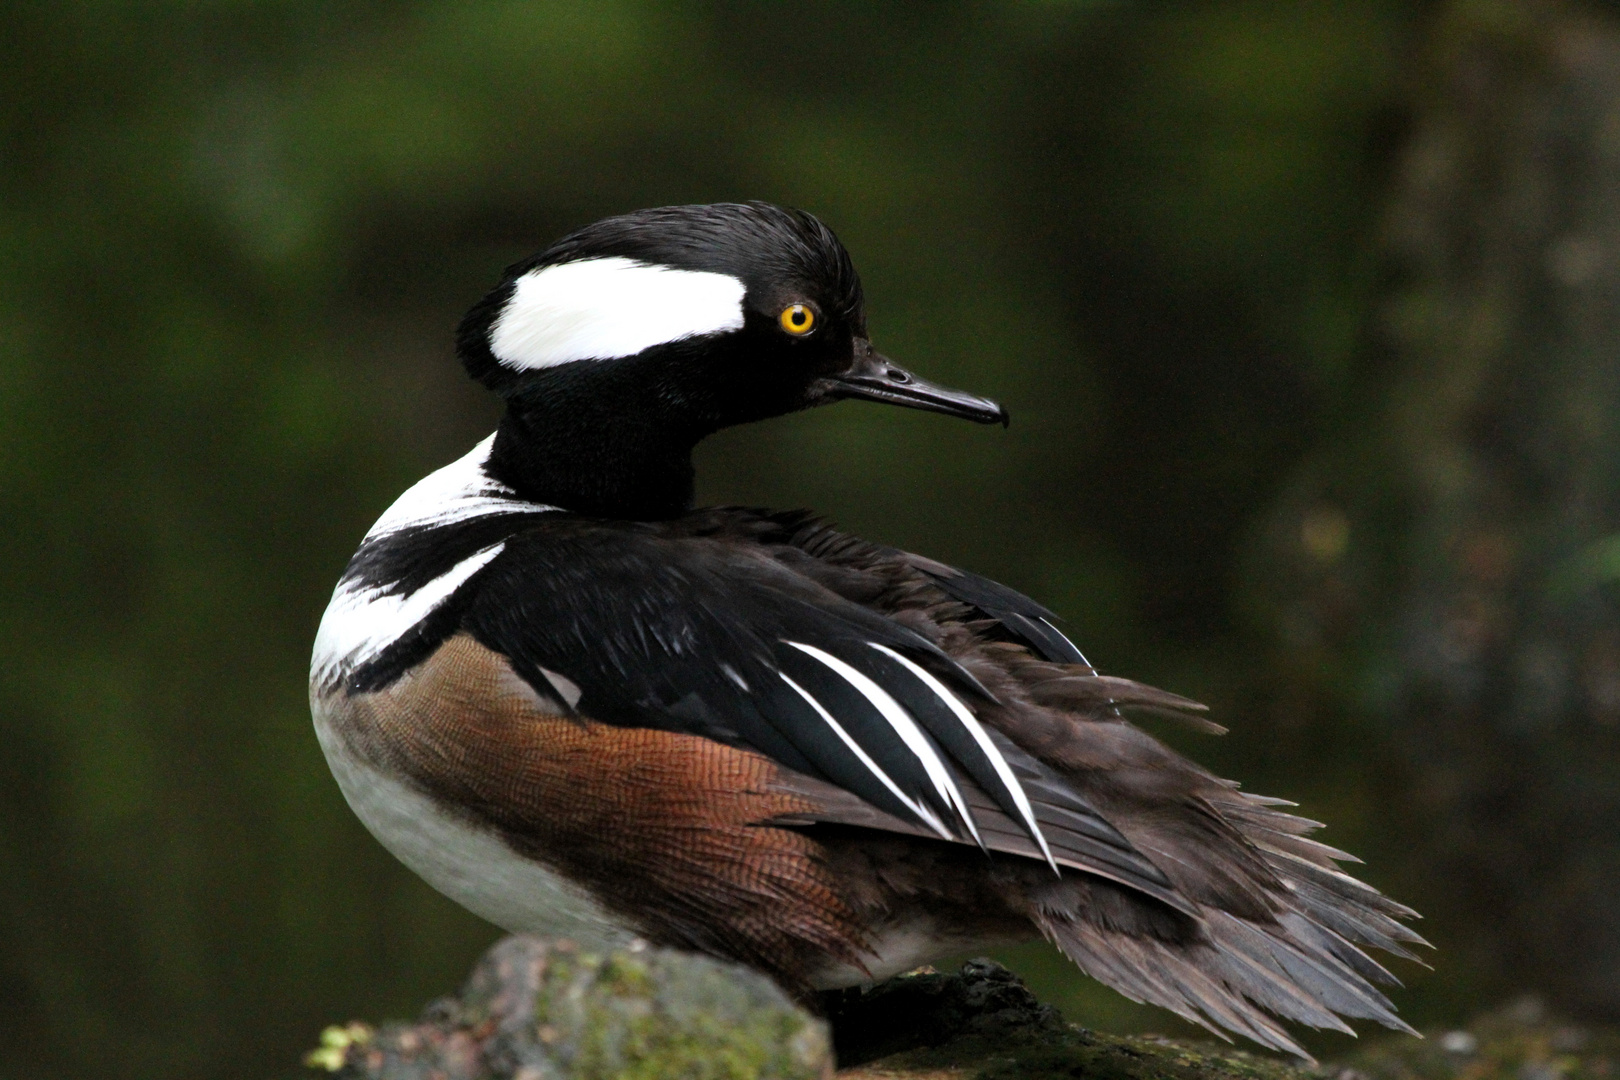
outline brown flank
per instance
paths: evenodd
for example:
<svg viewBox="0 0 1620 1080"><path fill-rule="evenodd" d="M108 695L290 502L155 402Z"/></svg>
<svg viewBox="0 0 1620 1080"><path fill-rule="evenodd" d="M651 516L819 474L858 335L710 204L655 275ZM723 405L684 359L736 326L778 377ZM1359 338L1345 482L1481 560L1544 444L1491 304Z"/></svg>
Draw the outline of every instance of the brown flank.
<svg viewBox="0 0 1620 1080"><path fill-rule="evenodd" d="M560 704L543 698L513 672L505 658L459 633L416 669L383 692L349 697L336 709L338 730L356 756L428 793L441 807L499 835L513 849L574 880L654 943L718 954L771 972L791 989L804 993L807 974L830 956L859 968L866 941L817 844L799 831L762 823L814 813L816 803L775 785L781 769L767 758L692 735L619 727L566 715Z"/></svg>

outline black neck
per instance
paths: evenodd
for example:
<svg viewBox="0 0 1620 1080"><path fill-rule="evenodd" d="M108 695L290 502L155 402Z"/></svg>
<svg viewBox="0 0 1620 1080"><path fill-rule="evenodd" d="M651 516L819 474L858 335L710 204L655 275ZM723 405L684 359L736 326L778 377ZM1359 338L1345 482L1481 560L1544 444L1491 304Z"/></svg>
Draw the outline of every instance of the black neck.
<svg viewBox="0 0 1620 1080"><path fill-rule="evenodd" d="M511 400L499 427L486 471L525 498L588 516L634 520L660 520L678 516L691 508L694 486L692 451L702 433L682 431L660 422L657 413L621 402L618 408L609 408L570 394L563 399L546 402Z"/></svg>
<svg viewBox="0 0 1620 1080"><path fill-rule="evenodd" d="M576 362L524 373L521 385L507 394L508 410L500 425L486 470L524 497L584 515L625 520L665 520L690 510L694 491L693 449L702 438L725 427L783 414L806 406L804 389L793 365L759 363L757 349L736 334L723 339L701 338L674 342L622 360Z"/></svg>

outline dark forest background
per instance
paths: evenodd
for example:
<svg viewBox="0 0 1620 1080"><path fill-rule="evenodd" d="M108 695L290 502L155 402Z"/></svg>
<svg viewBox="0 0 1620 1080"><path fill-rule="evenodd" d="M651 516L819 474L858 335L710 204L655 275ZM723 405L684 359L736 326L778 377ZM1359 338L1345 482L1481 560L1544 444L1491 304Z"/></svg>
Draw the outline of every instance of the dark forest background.
<svg viewBox="0 0 1620 1080"><path fill-rule="evenodd" d="M1365 878L1426 912L1435 970L1403 965L1402 1010L1428 1028L1528 990L1584 1017L1620 1019L1620 10L1577 2L804 3L19 2L0 3L0 1077L287 1076L324 1022L405 1015L454 986L495 931L428 890L362 832L326 772L306 714L305 675L313 630L348 553L395 494L487 433L496 409L453 362L451 328L508 263L587 220L645 205L753 197L807 207L832 225L856 256L879 347L929 377L999 398L1015 418L1008 432L852 404L722 434L699 459L702 500L816 507L852 530L993 575L1048 602L1099 666L1209 701L1228 737L1161 733L1252 790L1299 799L1331 842L1366 856ZM1073 1019L1108 1028L1172 1026L1092 986L1045 948L1004 956Z"/></svg>

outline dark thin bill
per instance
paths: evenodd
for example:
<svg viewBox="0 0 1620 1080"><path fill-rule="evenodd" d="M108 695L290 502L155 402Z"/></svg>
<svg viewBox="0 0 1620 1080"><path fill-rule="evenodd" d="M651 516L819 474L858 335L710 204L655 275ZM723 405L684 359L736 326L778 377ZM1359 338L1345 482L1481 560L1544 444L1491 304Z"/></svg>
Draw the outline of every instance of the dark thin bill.
<svg viewBox="0 0 1620 1080"><path fill-rule="evenodd" d="M990 399L934 384L922 379L875 352L864 359L850 372L826 379L826 392L831 399L858 398L941 413L981 423L999 423L1006 427L1010 418L1003 407Z"/></svg>

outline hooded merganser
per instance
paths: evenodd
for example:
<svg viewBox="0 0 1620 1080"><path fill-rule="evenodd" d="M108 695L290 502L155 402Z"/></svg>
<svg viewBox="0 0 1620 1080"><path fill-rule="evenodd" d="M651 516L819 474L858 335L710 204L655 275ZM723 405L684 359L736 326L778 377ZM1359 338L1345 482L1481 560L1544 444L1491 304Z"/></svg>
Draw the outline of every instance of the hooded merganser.
<svg viewBox="0 0 1620 1080"><path fill-rule="evenodd" d="M461 323L456 344L467 371L508 403L496 433L411 488L374 524L341 578L315 641L310 698L320 742L348 803L387 848L439 890L499 926L609 947L643 939L761 968L800 996L881 979L939 957L1044 935L1090 975L1131 998L1281 1050L1304 1053L1273 1016L1348 1032L1341 1015L1409 1030L1374 984L1395 981L1363 948L1409 956L1411 912L1336 868L1348 855L1305 837L1317 826L1182 759L1121 716L1133 706L1197 717L1197 703L1124 679L1099 676L1039 603L972 573L840 533L807 513L692 506L692 448L717 429L855 397L993 423L1008 419L995 402L925 382L872 349L854 265L834 234L809 214L756 203L657 208L598 221L515 266Z"/></svg>

